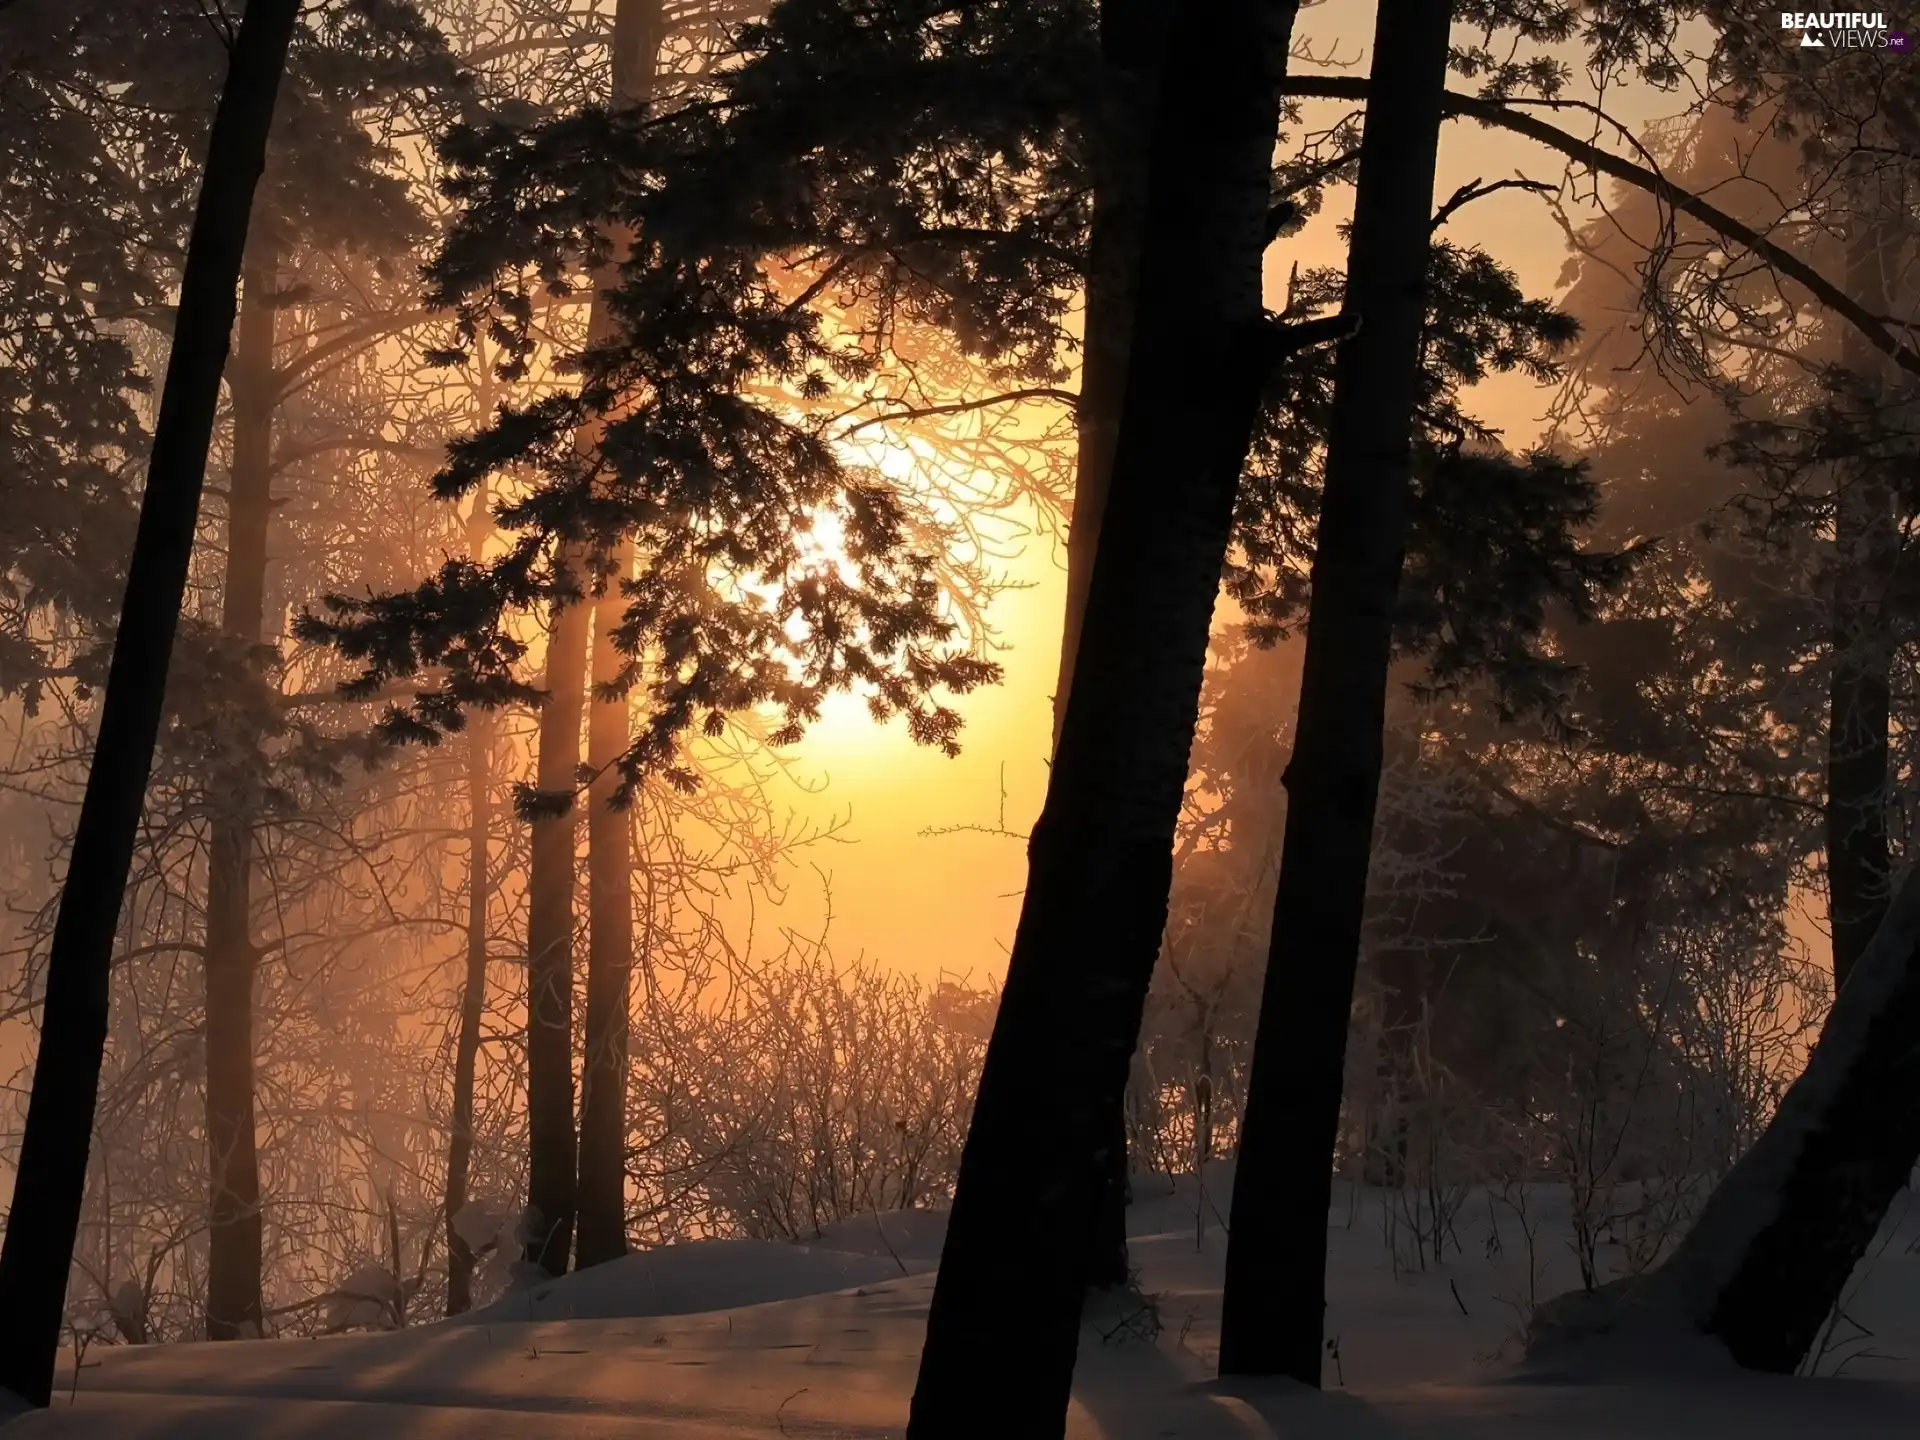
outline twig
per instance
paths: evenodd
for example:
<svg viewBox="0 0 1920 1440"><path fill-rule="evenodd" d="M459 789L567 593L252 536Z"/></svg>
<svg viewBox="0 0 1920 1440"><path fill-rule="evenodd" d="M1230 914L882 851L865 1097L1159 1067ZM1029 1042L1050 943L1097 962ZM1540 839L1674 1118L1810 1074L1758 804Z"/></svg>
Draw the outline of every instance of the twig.
<svg viewBox="0 0 1920 1440"><path fill-rule="evenodd" d="M1505 189L1521 189L1537 193L1556 194L1559 187L1550 183L1520 178L1503 179L1486 185L1477 177L1458 188L1438 210L1431 221L1431 229L1437 232L1451 216L1475 200Z"/></svg>
<svg viewBox="0 0 1920 1440"><path fill-rule="evenodd" d="M785 1397L776 1408L775 1417L780 1432L783 1436L788 1434L783 1415L785 1406L800 1395L806 1393L809 1387L803 1386Z"/></svg>

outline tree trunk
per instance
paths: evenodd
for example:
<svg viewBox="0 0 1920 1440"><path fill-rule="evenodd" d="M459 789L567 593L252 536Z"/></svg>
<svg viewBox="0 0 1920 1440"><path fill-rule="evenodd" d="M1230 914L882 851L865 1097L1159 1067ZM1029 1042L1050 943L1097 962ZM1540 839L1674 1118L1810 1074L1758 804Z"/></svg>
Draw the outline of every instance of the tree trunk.
<svg viewBox="0 0 1920 1440"><path fill-rule="evenodd" d="M256 1143L252 1033L254 981L258 955L251 933L251 889L259 736L251 733L229 737L247 753L216 763L208 785L211 827L204 965L205 983L206 1124L209 1153L210 1203L206 1322L208 1340L259 1337L263 1329L260 1191ZM223 598L223 634L249 648L261 644L268 533L271 514L272 434L275 405L276 249L271 236L258 234L249 257L229 387L235 421L228 491L227 559Z"/></svg>
<svg viewBox="0 0 1920 1440"><path fill-rule="evenodd" d="M485 1010L488 956L488 897L490 893L490 822L494 728L491 714L483 710L470 717L467 728L469 809L467 882L468 896L465 964L456 1047L444 1213L448 1251L447 1315L457 1315L471 1308L475 1254L455 1223L467 1203L473 1136L474 1092L482 1018ZM492 526L486 485L476 493L467 529L469 555L479 560Z"/></svg>
<svg viewBox="0 0 1920 1440"><path fill-rule="evenodd" d="M1093 177L1093 206L1083 324L1082 371L1076 410L1077 444L1074 499L1067 544L1067 589L1059 670L1054 699L1054 749L1058 747L1111 478L1133 318L1158 42L1165 26L1165 0L1108 0L1101 6L1101 46L1108 84L1104 108L1090 129L1090 158ZM1125 1114L1116 1107L1107 1144L1111 1165L1103 1185L1092 1241L1087 1284L1098 1289L1126 1284L1130 1270L1125 1231L1129 1185Z"/></svg>
<svg viewBox="0 0 1920 1440"><path fill-rule="evenodd" d="M1561 1298L1541 1308L1530 1333L1530 1353L1538 1358L1580 1336L1639 1328L1669 1350L1676 1321L1719 1339L1739 1364L1785 1374L1800 1365L1920 1157L1920 870L1903 880L1877 932L1838 995L1805 1070L1787 1092L1767 1129L1719 1185L1670 1259L1652 1275Z"/></svg>
<svg viewBox="0 0 1920 1440"><path fill-rule="evenodd" d="M580 1115L578 1265L585 1268L625 1254L626 1081L628 1060L630 981L633 956L630 815L609 805L619 777L609 768L630 742L628 698L604 699L596 694L589 713L588 764L599 776L589 793L589 940L585 1056ZM612 93L615 106L643 105L651 99L664 25L661 0L620 0L614 18ZM593 684L613 684L626 660L611 639L625 615L625 597L619 582L633 571L634 551L624 544L614 556L613 574L594 606Z"/></svg>
<svg viewBox="0 0 1920 1440"><path fill-rule="evenodd" d="M71 1259L78 1230L108 1014L112 951L163 708L166 680L189 567L221 377L227 360L248 225L286 54L300 8L295 0L252 0L241 22L210 137L134 548L100 716L99 729L52 940L33 1083L0 1262L0 1385L35 1407L49 1402Z"/></svg>
<svg viewBox="0 0 1920 1440"><path fill-rule="evenodd" d="M1326 1229L1347 1035L1380 774L1391 632L1403 552L1430 244L1430 220L1451 11L1449 0L1410 0L1379 11L1350 247L1346 303L1362 327L1338 358L1294 751L1284 778L1288 800L1274 921L1234 1190L1224 1297L1221 1372L1282 1375L1316 1386L1321 1379Z"/></svg>
<svg viewBox="0 0 1920 1440"><path fill-rule="evenodd" d="M576 1204L576 1146L573 1096L573 900L578 807L570 805L563 814L537 816L530 825L527 1024L529 1139L529 1205L533 1213L525 1257L553 1275L565 1274L571 1250ZM581 727L591 606L583 599L557 604L552 616L537 761L537 788L549 793L570 793L576 786L581 757Z"/></svg>
<svg viewBox="0 0 1920 1440"><path fill-rule="evenodd" d="M564 1274L570 1260L578 1199L579 1140L575 1128L572 1060L573 1012L573 915L578 807L571 806L564 814L536 819L531 826L529 937L528 1047L530 1155L529 1203L536 1216L525 1255L552 1275ZM548 699L541 712L537 785L543 792L572 792L577 784L581 758L581 733L594 606L583 598L553 608L547 665ZM616 100L633 72L637 16L652 0L623 0L616 9L613 65ZM612 320L603 296L596 295L588 317L588 345L604 340ZM584 543L567 545L560 564L576 583L584 580L591 557ZM597 449L604 422L595 419L574 436L575 450L588 457Z"/></svg>
<svg viewBox="0 0 1920 1440"><path fill-rule="evenodd" d="M1153 134L1126 397L1074 678L1044 809L1033 833L1022 917L982 1075L931 1310L909 1428L913 1440L1003 1432L1034 1438L1064 1431L1092 1231L1166 910L1175 824L1183 790L1220 570L1263 377L1263 350L1280 348L1261 307L1261 261L1278 96L1297 6L1289 0L1234 0L1175 22ZM1006 1345L1007 1296L1021 1297L1020 1343Z"/></svg>
<svg viewBox="0 0 1920 1440"><path fill-rule="evenodd" d="M468 863L468 907L465 964L455 1062L448 1162L444 1205L448 1250L447 1315L459 1315L471 1307L475 1254L455 1225L467 1202L473 1138L474 1090L482 1019L485 1007L488 956L487 899L489 892L489 821L493 734L492 717L483 712L468 721L469 854Z"/></svg>
<svg viewBox="0 0 1920 1440"><path fill-rule="evenodd" d="M596 695L589 717L589 765L598 775L589 793L589 939L585 1064L582 1082L578 1265L585 1268L625 1254L626 1075L628 1062L630 979L633 958L630 814L609 803L620 778L612 766L631 741L627 699L603 700ZM592 675L595 686L614 683L626 659L612 642L626 605L618 581L631 573L633 552L627 545L617 554L614 575L594 607L596 629Z"/></svg>
<svg viewBox="0 0 1920 1440"><path fill-rule="evenodd" d="M1158 41L1164 29L1166 0L1105 0L1100 9L1100 43L1108 79L1104 108L1090 127L1089 143L1093 201L1084 305L1081 380L1075 411L1077 447L1073 507L1068 530L1066 592L1061 652L1053 704L1053 747L1057 749L1071 685L1118 436L1134 307Z"/></svg>
<svg viewBox="0 0 1920 1440"><path fill-rule="evenodd" d="M1834 586L1825 828L1834 983L1839 987L1876 931L1887 904L1890 880L1886 807L1888 798L1890 675L1894 645L1884 613L1884 591L1899 542L1885 458L1871 456L1838 464L1835 504L1836 572ZM1848 248L1848 290L1877 314L1888 309L1885 269L1896 254L1900 238L1883 223L1863 223ZM1842 365L1869 385L1887 372L1885 359L1851 328L1843 339Z"/></svg>

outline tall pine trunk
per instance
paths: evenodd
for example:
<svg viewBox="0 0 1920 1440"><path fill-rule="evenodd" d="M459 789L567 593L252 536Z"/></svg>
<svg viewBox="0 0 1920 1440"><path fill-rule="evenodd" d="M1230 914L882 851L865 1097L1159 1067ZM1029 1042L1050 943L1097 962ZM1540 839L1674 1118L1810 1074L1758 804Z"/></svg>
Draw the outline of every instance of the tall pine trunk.
<svg viewBox="0 0 1920 1440"><path fill-rule="evenodd" d="M253 1002L258 951L252 938L252 881L260 737L251 733L229 737L246 752L216 763L209 781L210 841L204 964L205 988L206 1119L210 1188L206 1326L209 1340L259 1337L263 1328L260 1190L254 1105ZM272 436L277 384L274 362L276 319L276 247L271 236L257 234L246 267L236 349L230 369L233 424L222 623L224 636L250 649L261 644L271 502Z"/></svg>
<svg viewBox="0 0 1920 1440"><path fill-rule="evenodd" d="M0 1385L34 1406L49 1403L68 1275L78 1230L107 1024L112 953L163 708L166 682L191 556L222 373L227 359L253 198L261 173L285 57L300 10L297 0L253 0L242 18L210 136L130 569L101 709L99 729L52 940L33 1083L0 1262Z"/></svg>
<svg viewBox="0 0 1920 1440"><path fill-rule="evenodd" d="M589 717L588 762L597 777L589 792L589 942L585 1052L580 1121L578 1265L586 1268L626 1253L625 1218L626 1092L629 1034L630 979L633 960L631 815L609 803L620 777L612 765L630 743L627 698L603 699L596 695ZM622 546L605 592L596 603L592 678L596 688L616 681L625 659L612 640L626 608L619 582L632 571L632 547Z"/></svg>
<svg viewBox="0 0 1920 1440"><path fill-rule="evenodd" d="M908 1434L916 1440L1008 1433L1036 1437L1063 1433L1094 1223L1144 1003L1165 919L1173 842L1232 507L1256 415L1266 353L1281 348L1261 306L1261 260L1280 85L1297 6L1289 0L1235 0L1174 21L1153 129L1125 403L1072 686L1043 812L1033 831L1024 906L975 1106L932 1305ZM1019 1343L1007 1345L1007 1297L1020 1296Z"/></svg>
<svg viewBox="0 0 1920 1440"><path fill-rule="evenodd" d="M1053 708L1053 745L1057 749L1073 675L1118 436L1134 307L1158 39L1165 22L1165 0L1106 0L1100 11L1100 37L1107 82L1102 108L1089 128L1093 205L1084 307L1081 382L1076 405L1077 446L1074 499L1067 540L1067 568L1062 643ZM1116 1106L1106 1147L1112 1159L1096 1218L1087 1280L1091 1287L1124 1285L1130 1272L1125 1230L1129 1185L1124 1111Z"/></svg>
<svg viewBox="0 0 1920 1440"><path fill-rule="evenodd" d="M443 1203L448 1259L447 1315L457 1315L471 1308L475 1254L456 1224L467 1204L473 1139L474 1095L482 1019L485 1011L488 957L488 898L490 891L490 827L494 727L491 713L481 709L467 720L467 786L469 800L465 961L456 1044L447 1171ZM469 556L480 560L491 528L487 487L483 483L475 496L467 527Z"/></svg>
<svg viewBox="0 0 1920 1440"><path fill-rule="evenodd" d="M1890 879L1886 807L1888 802L1890 682L1894 643L1885 613L1885 593L1899 541L1885 459L1871 456L1838 463L1835 503L1835 549L1825 831L1834 983L1840 986L1874 934L1887 907ZM1888 309L1886 269L1894 263L1901 237L1886 224L1861 220L1848 246L1848 292L1876 314ZM1883 390L1873 383L1888 371L1884 358L1850 327L1843 342L1842 364L1866 386L1864 411ZM1860 415L1863 425L1876 423L1870 414Z"/></svg>
<svg viewBox="0 0 1920 1440"><path fill-rule="evenodd" d="M563 812L537 815L530 824L527 1018L530 1222L525 1257L551 1275L565 1274L571 1252L576 1204L576 1144L573 1084L573 901L578 807L570 804ZM591 606L583 599L556 603L551 619L538 747L536 787L551 794L570 794L576 786L581 759L581 729ZM574 554L574 574L583 568Z"/></svg>
<svg viewBox="0 0 1920 1440"><path fill-rule="evenodd" d="M595 695L589 714L588 763L599 777L589 791L589 939L585 1052L580 1111L578 1264L585 1268L625 1254L626 1100L633 940L630 817L609 804L619 778L609 769L630 742L628 699ZM613 38L612 91L615 106L645 105L651 99L664 26L661 0L618 0ZM626 598L619 582L631 573L635 554L630 544L617 549L610 579L594 605L593 685L613 685L626 660L612 639L624 616Z"/></svg>
<svg viewBox="0 0 1920 1440"><path fill-rule="evenodd" d="M1235 1182L1224 1297L1221 1372L1282 1375L1317 1386L1321 1377L1327 1215L1348 1028L1381 766L1391 633L1403 553L1431 233L1431 211L1451 15L1450 0L1408 0L1379 8L1350 247L1346 302L1361 327L1338 357L1294 750L1283 779L1288 800L1272 934Z"/></svg>
<svg viewBox="0 0 1920 1440"><path fill-rule="evenodd" d="M1156 62L1155 45L1164 23L1166 0L1105 0L1100 9L1100 40L1107 81L1102 109L1090 123L1088 143L1093 195L1083 319L1081 382L1076 403L1076 456L1073 507L1067 537L1067 568L1062 643L1053 702L1053 745L1057 749L1071 686L1118 437L1133 317Z"/></svg>
<svg viewBox="0 0 1920 1440"><path fill-rule="evenodd" d="M1668 1353L1676 1330L1687 1328L1716 1337L1742 1366L1789 1374L1806 1356L1920 1157L1920 871L1909 872L1836 999L1804 1072L1787 1091L1766 1130L1715 1190L1669 1260L1651 1275L1616 1282L1594 1294L1578 1292L1543 1305L1533 1322L1529 1351L1534 1359L1563 1358L1567 1341L1609 1334L1652 1338L1639 1352Z"/></svg>

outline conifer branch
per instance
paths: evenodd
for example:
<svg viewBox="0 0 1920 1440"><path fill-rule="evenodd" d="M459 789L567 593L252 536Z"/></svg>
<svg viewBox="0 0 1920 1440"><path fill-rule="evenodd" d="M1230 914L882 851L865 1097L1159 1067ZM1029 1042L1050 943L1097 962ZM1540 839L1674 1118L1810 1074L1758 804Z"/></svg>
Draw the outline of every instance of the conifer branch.
<svg viewBox="0 0 1920 1440"><path fill-rule="evenodd" d="M1558 151L1592 171L1637 187L1766 261L1781 274L1799 284L1902 370L1920 377L1920 350L1897 336L1890 325L1798 257L1699 196L1676 185L1657 170L1624 158L1513 107L1513 103L1448 92L1443 103L1449 116L1471 118L1524 136ZM1285 83L1285 93L1297 97L1366 100L1368 81L1341 76L1290 76ZM1594 108L1582 102L1544 100L1529 102L1556 108ZM1900 328L1910 328L1911 322L1895 321Z"/></svg>

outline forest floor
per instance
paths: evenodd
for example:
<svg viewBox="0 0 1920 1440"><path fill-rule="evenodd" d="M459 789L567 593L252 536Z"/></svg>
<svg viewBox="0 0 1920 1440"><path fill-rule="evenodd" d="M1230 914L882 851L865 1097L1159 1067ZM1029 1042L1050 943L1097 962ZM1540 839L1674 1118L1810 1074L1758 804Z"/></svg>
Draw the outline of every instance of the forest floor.
<svg viewBox="0 0 1920 1440"><path fill-rule="evenodd" d="M810 1247L735 1241L671 1247L520 1293L459 1321L391 1333L241 1344L94 1348L78 1378L65 1369L54 1407L0 1428L6 1440L418 1440L481 1436L512 1440L761 1440L765 1437L895 1437L901 1435L945 1216L913 1211L840 1224ZM1226 1386L1212 1380L1224 1235L1212 1213L1201 1237L1196 1216L1225 1206L1227 1176L1215 1172L1205 1197L1191 1183L1142 1182L1131 1219L1141 1295L1090 1305L1068 1434L1076 1440L1332 1440L1680 1440L1693 1437L1912 1437L1920 1429L1920 1215L1899 1210L1843 1303L1846 1316L1807 1379L1779 1379L1726 1370L1576 1383L1519 1369L1516 1340L1529 1289L1542 1300L1578 1282L1564 1193L1532 1191L1522 1217L1496 1196L1471 1191L1453 1217L1443 1262L1420 1265L1394 1201L1376 1191L1339 1197L1330 1219L1330 1352L1323 1393L1282 1385ZM1007 1344L1019 1344L1020 1297L1007 1296ZM1603 1278L1620 1265L1621 1247L1606 1244L1596 1256Z"/></svg>

